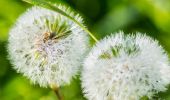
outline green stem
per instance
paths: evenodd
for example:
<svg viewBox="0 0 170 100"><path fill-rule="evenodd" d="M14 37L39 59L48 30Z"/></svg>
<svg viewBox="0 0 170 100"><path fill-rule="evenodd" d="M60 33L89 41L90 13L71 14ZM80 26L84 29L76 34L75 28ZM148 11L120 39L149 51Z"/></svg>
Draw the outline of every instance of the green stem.
<svg viewBox="0 0 170 100"><path fill-rule="evenodd" d="M51 88L55 93L58 99L56 100L64 100L63 96L62 95L60 92L60 90L58 86L54 84L51 84L50 86Z"/></svg>
<svg viewBox="0 0 170 100"><path fill-rule="evenodd" d="M53 88L54 91L58 99L59 100L64 100L62 95L61 94L59 90L59 88Z"/></svg>
<svg viewBox="0 0 170 100"><path fill-rule="evenodd" d="M96 42L99 40L87 29L86 29L84 25L79 22L69 15L57 7L43 0L24 0L22 1L28 2L28 3L37 5L43 7L53 10L59 13L73 21L77 24L86 32L87 32L94 41Z"/></svg>

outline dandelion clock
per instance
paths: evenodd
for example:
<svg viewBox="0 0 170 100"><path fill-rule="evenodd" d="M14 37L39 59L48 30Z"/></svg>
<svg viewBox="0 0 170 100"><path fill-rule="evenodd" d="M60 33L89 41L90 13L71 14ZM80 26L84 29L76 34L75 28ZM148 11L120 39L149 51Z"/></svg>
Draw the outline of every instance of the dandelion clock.
<svg viewBox="0 0 170 100"><path fill-rule="evenodd" d="M14 25L9 34L9 41L8 48L10 59L14 67L17 71L30 79L33 83L38 84L43 87L48 87L55 86L59 87L70 83L71 79L76 75L80 68L82 61L87 50L88 38L86 34L79 26L69 19L56 12L40 7L35 6L31 8L18 19L16 25ZM80 16L75 14L65 7L59 6L60 10L61 9L76 20L82 23L82 20Z"/></svg>
<svg viewBox="0 0 170 100"><path fill-rule="evenodd" d="M154 40L147 36L139 33L135 35L126 35L122 32L118 33L105 38L96 44L91 51L85 60L82 75L82 85L85 95L88 100L139 100L144 97L153 98L154 94L167 89L166 87L170 82L170 68L167 55L163 48L158 44L158 41Z"/></svg>

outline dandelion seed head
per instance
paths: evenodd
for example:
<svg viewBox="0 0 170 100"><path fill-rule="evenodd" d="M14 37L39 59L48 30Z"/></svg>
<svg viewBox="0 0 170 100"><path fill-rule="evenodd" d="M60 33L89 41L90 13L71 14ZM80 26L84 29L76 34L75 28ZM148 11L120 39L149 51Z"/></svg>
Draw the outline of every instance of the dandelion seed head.
<svg viewBox="0 0 170 100"><path fill-rule="evenodd" d="M166 86L170 83L170 68L167 54L157 41L145 35L138 33L135 35L129 35L125 36L123 32L118 33L105 38L96 44L85 60L84 62L84 66L82 74L82 86L86 97L90 100L138 100L145 96L151 98L155 93L167 90Z"/></svg>
<svg viewBox="0 0 170 100"><path fill-rule="evenodd" d="M18 19L16 24L11 30L9 34L9 43L8 45L9 57L13 64L15 69L20 73L29 78L33 83L38 84L43 87L47 87L51 85L51 84L59 86L65 85L70 83L71 79L76 75L80 68L83 58L87 51L88 45L88 38L86 34L79 26L69 19L53 11L43 8L35 6L31 8ZM79 15L75 15L78 21L82 23L82 19ZM67 14L72 13L67 11Z"/></svg>

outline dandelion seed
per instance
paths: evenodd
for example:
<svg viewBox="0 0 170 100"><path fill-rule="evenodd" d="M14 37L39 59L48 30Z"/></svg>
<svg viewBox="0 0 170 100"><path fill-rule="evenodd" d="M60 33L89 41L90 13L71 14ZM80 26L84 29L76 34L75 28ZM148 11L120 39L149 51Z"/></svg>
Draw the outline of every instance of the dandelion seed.
<svg viewBox="0 0 170 100"><path fill-rule="evenodd" d="M135 35L129 35L125 36L123 32L120 32L115 35L111 35L110 37L105 38L96 44L96 45L92 50L85 60L82 75L82 86L84 90L85 96L90 100L138 100L145 96L151 98L155 93L167 90L166 86L170 83L170 68L169 64L168 57L164 50L158 43L158 42L145 35L138 33Z"/></svg>
<svg viewBox="0 0 170 100"><path fill-rule="evenodd" d="M10 57L9 57L15 67L14 67L17 71L30 79L34 83L38 84L43 87L47 87L52 84L57 86L61 86L70 83L71 79L76 75L80 68L83 59L88 47L88 38L85 32L77 25L73 22L67 18L53 11L44 8L38 7L32 7L18 19L16 24L11 30L9 34L9 40L8 49ZM82 18L78 15L74 15L71 11L66 9L65 7L59 6L59 8L65 11L72 16L77 20L82 23Z"/></svg>

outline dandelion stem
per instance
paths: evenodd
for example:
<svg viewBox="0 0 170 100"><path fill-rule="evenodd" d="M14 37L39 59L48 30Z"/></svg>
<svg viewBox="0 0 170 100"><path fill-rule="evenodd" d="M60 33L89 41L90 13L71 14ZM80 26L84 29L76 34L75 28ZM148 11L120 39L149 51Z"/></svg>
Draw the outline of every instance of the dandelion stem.
<svg viewBox="0 0 170 100"><path fill-rule="evenodd" d="M96 42L99 40L85 27L85 26L79 22L69 15L57 7L43 0L24 0L22 1L28 2L28 3L37 5L43 7L50 9L59 13L73 21L81 27L84 31L88 33L91 38Z"/></svg>
<svg viewBox="0 0 170 100"><path fill-rule="evenodd" d="M50 87L52 88L56 95L58 99L56 100L64 100L59 88L60 87L54 86Z"/></svg>

